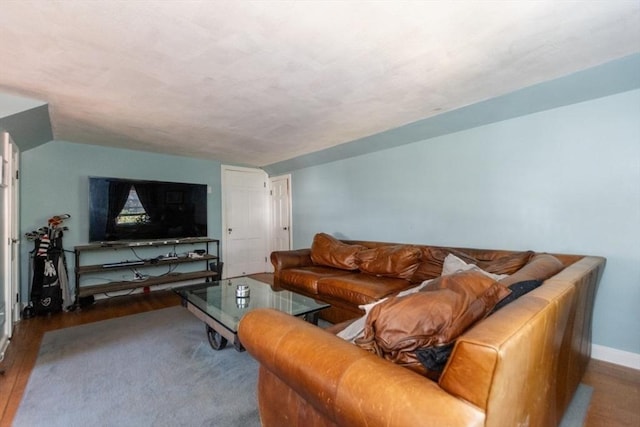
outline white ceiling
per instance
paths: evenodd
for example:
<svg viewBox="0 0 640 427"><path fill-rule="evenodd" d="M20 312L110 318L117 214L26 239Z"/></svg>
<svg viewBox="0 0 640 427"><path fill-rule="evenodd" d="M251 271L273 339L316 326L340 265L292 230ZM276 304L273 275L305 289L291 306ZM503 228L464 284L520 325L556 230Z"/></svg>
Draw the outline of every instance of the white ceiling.
<svg viewBox="0 0 640 427"><path fill-rule="evenodd" d="M228 163L263 166L331 147L520 89L640 51L640 1L620 1L234 1L50 1L0 0L0 91L39 99L48 102L54 139L213 159Z"/></svg>

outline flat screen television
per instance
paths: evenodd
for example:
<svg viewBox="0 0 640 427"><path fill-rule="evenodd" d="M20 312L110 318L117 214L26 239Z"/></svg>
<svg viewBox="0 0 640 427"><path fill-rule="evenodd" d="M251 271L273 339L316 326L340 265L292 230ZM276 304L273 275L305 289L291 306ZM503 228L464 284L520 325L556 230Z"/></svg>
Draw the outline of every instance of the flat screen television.
<svg viewBox="0 0 640 427"><path fill-rule="evenodd" d="M193 238L207 236L207 185L201 184L149 181L102 177L89 177L89 242L109 242Z"/></svg>

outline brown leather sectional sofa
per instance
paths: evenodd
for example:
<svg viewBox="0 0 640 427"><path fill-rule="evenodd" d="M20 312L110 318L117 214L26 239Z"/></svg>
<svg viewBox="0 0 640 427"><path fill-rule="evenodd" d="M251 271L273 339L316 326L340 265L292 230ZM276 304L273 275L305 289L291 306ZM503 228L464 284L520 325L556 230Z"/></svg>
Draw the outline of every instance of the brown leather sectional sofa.
<svg viewBox="0 0 640 427"><path fill-rule="evenodd" d="M273 310L255 310L246 315L240 323L239 335L244 346L260 363L258 397L263 426L554 426L558 425L585 371L591 352L591 319L595 293L606 262L603 257L444 247L358 241L342 242L361 247L355 252L370 251L359 256L330 249L336 243L329 239L314 239L315 254L309 249L273 253L276 285L331 303L335 309L328 316L336 321L362 316L358 306L393 295L437 273L446 254L453 253L480 266L483 270L510 271L509 276L499 281L508 287L523 280L545 278L540 286L479 321L457 338L444 370L436 381L384 359L317 327ZM339 258L328 262L346 263L348 269L319 264L319 245L326 244L329 256Z"/></svg>

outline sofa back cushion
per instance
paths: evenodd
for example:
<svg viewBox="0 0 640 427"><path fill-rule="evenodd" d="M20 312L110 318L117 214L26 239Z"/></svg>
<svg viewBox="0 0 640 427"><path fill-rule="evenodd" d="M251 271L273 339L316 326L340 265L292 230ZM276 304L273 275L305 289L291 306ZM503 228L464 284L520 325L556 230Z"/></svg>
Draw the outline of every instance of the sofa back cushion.
<svg viewBox="0 0 640 427"><path fill-rule="evenodd" d="M421 250L417 247L410 245L392 245L390 246L383 246L375 248L363 250L356 254L356 264L362 272L378 276L392 277L404 279L408 279L412 277L420 262L422 254Z"/></svg>
<svg viewBox="0 0 640 427"><path fill-rule="evenodd" d="M450 254L453 254L464 261L472 264L476 262L476 259L456 249L433 247L427 247L425 246L420 248L422 253L421 261L410 279L413 283L420 283L426 280L437 278L442 274L442 270L445 258Z"/></svg>
<svg viewBox="0 0 640 427"><path fill-rule="evenodd" d="M564 267L563 263L553 255L544 253L533 256L531 259L524 267L506 278L500 280L500 283L508 287L519 282L533 280L545 280L561 271Z"/></svg>
<svg viewBox="0 0 640 427"><path fill-rule="evenodd" d="M526 265L534 255L534 251L527 251L523 252L516 252L509 254L496 254L488 259L482 259L478 258L476 265L487 272L495 274L505 274L510 275L515 273Z"/></svg>
<svg viewBox="0 0 640 427"><path fill-rule="evenodd" d="M410 280L415 283L419 283L426 280L435 278L441 275L443 267L444 261L448 255L452 254L459 258L466 263L475 265L486 272L494 274L506 274L511 275L526 265L535 253L531 251L508 253L487 251L476 257L459 249L439 247L421 247L423 253L421 262Z"/></svg>
<svg viewBox="0 0 640 427"><path fill-rule="evenodd" d="M372 308L367 318L363 337L354 341L357 345L384 358L433 378L435 373L426 371L414 352L421 348L448 344L478 320L487 315L500 300L509 294L508 290L501 284L481 273L473 271L465 271L436 279L422 291L401 297L391 297Z"/></svg>
<svg viewBox="0 0 640 427"><path fill-rule="evenodd" d="M314 264L324 266L332 267L347 270L357 270L356 255L359 251L366 250L365 246L347 244L325 233L319 233L314 236L310 256Z"/></svg>

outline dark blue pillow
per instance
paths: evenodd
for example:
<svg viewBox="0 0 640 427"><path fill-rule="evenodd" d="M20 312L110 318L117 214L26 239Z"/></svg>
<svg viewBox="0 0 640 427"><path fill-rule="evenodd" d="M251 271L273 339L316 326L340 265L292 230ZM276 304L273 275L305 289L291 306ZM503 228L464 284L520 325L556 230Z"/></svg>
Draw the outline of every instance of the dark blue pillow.
<svg viewBox="0 0 640 427"><path fill-rule="evenodd" d="M453 349L455 341L441 346L436 346L424 347L416 350L415 353L417 358L430 374L429 376L436 381L444 368Z"/></svg>
<svg viewBox="0 0 640 427"><path fill-rule="evenodd" d="M509 288L512 292L506 297L497 304L489 314L491 314L508 304L529 292L535 289L540 286L543 282L543 280L529 280L512 284Z"/></svg>

